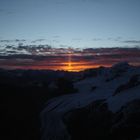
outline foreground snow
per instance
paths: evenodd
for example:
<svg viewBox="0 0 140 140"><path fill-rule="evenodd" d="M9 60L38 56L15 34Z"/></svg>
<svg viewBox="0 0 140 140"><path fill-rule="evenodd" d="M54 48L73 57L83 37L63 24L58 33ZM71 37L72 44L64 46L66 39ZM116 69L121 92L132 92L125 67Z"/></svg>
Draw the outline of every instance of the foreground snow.
<svg viewBox="0 0 140 140"><path fill-rule="evenodd" d="M140 85L134 87L129 89L123 90L118 93L114 95L115 92L120 86L125 84L129 82L131 77L134 75L140 75L140 68L131 67L125 63L121 63L116 65L111 68L107 68L102 70L100 74L95 77L87 78L75 83L75 88L79 89L78 90L78 93L74 94L66 95L59 97L53 99L49 101L46 107L42 112L41 114L42 126L41 130L42 132L42 140L68 140L70 139L70 135L69 135L65 125L63 122L63 116L68 112L75 109L84 107L88 105L94 101L101 99L105 99L105 101L108 105L109 109L113 112L117 112L120 108L128 102L133 100L136 99L140 99ZM92 90L92 87L96 87L96 88ZM118 75L119 73L119 76L115 76Z"/></svg>

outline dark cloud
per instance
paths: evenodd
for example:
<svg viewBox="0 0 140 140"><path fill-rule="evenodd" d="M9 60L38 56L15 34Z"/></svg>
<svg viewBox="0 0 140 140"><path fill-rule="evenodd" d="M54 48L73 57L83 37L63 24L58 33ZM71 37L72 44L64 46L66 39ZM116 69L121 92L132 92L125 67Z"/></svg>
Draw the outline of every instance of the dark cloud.
<svg viewBox="0 0 140 140"><path fill-rule="evenodd" d="M56 35L54 36L52 37L54 38L60 38L60 36Z"/></svg>
<svg viewBox="0 0 140 140"><path fill-rule="evenodd" d="M115 37L117 38L108 37L107 40L112 41L118 41L122 40L122 37Z"/></svg>
<svg viewBox="0 0 140 140"><path fill-rule="evenodd" d="M97 66L110 66L114 64L119 62L126 61L134 65L139 65L140 67L140 49L138 48L101 48L93 49L95 48L91 48L87 49L84 49L83 52L79 52L77 53L73 50L72 56L71 59L73 63L72 64L73 69L80 69L91 68ZM50 55L39 55L34 54L30 55L26 54L15 54L12 51L13 55L5 56L0 56L0 67L5 68L9 68L34 69L52 69L56 70L57 69L61 69L65 70L68 65L68 56L67 52L59 53L56 51L62 51L62 49L60 48L55 50L53 47L54 53ZM48 50L44 50L45 53ZM63 50L65 50L64 47Z"/></svg>
<svg viewBox="0 0 140 140"><path fill-rule="evenodd" d="M24 39L16 39L10 40L6 40L2 39L4 40L0 40L1 43L8 43L21 42L26 42L26 40Z"/></svg>
<svg viewBox="0 0 140 140"><path fill-rule="evenodd" d="M42 42L46 40L47 39L37 39L30 42L33 43Z"/></svg>
<svg viewBox="0 0 140 140"><path fill-rule="evenodd" d="M71 48L73 46L62 44L58 45L62 48Z"/></svg>
<svg viewBox="0 0 140 140"><path fill-rule="evenodd" d="M140 40L126 40L124 41L123 42L123 43L127 43L134 44L140 44Z"/></svg>
<svg viewBox="0 0 140 140"><path fill-rule="evenodd" d="M23 39L16 39L13 41L18 42L25 42L27 40Z"/></svg>

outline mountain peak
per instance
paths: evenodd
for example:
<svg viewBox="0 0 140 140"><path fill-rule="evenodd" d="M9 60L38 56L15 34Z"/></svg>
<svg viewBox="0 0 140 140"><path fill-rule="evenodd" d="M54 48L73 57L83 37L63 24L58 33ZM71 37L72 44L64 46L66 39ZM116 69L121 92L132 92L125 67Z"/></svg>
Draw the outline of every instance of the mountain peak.
<svg viewBox="0 0 140 140"><path fill-rule="evenodd" d="M113 65L111 69L114 71L126 71L129 67L130 69L130 66L128 62L121 62L119 63L118 63L114 65Z"/></svg>
<svg viewBox="0 0 140 140"><path fill-rule="evenodd" d="M114 68L115 68L126 67L124 68L130 67L129 63L127 62L122 62L115 64L111 67Z"/></svg>

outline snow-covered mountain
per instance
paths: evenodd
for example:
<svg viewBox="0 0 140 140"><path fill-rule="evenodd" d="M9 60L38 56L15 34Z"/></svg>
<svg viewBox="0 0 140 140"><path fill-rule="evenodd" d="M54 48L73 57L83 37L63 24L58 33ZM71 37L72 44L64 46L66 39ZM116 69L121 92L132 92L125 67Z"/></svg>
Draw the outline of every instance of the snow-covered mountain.
<svg viewBox="0 0 140 140"><path fill-rule="evenodd" d="M42 140L71 140L85 139L89 140L94 139L100 139L104 138L113 139L119 140L120 139L124 140L129 138L132 139L140 138L140 133L136 131L140 130L140 71L140 67L130 66L127 62L123 62L113 66L110 68L101 68L96 70L96 74L83 78L82 78L74 83L74 87L79 91L74 94L65 95L51 99L47 104L45 108L41 113L42 129L41 127L42 135ZM133 129L135 133L132 133L132 129ZM136 122L133 121L136 120Z"/></svg>

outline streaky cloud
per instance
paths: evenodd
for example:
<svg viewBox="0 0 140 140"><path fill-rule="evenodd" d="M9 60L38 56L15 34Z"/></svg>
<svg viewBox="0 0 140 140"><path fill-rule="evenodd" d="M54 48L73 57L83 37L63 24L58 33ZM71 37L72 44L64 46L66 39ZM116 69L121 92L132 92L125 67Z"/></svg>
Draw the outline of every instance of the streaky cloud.
<svg viewBox="0 0 140 140"><path fill-rule="evenodd" d="M126 40L122 42L126 43L135 44L140 44L140 40Z"/></svg>

